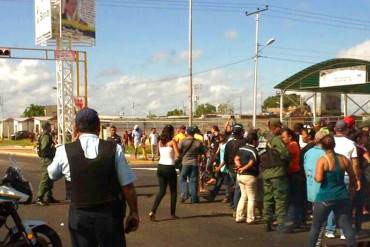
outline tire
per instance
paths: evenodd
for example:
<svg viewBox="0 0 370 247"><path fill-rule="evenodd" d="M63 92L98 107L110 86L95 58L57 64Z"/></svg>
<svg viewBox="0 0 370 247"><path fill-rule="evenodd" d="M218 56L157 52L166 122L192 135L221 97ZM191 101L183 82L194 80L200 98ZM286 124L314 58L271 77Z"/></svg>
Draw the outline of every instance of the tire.
<svg viewBox="0 0 370 247"><path fill-rule="evenodd" d="M50 227L46 225L42 225L36 227L32 230L36 237L37 242L36 246L39 247L62 247L61 239L60 238L56 231L54 230Z"/></svg>

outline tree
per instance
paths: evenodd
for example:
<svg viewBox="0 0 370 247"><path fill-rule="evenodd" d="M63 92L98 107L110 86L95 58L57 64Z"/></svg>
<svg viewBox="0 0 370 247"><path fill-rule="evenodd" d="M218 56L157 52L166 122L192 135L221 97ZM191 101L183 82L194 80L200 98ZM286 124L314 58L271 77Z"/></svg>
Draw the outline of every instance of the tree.
<svg viewBox="0 0 370 247"><path fill-rule="evenodd" d="M227 103L223 103L219 104L217 108L217 112L221 114L233 114L234 110L234 109L233 105L228 102Z"/></svg>
<svg viewBox="0 0 370 247"><path fill-rule="evenodd" d="M167 116L181 116L185 115L183 110L179 109L175 109L171 111L169 111L167 112Z"/></svg>
<svg viewBox="0 0 370 247"><path fill-rule="evenodd" d="M45 114L44 107L39 105L31 104L31 105L27 107L24 111L22 115L24 117L28 117L41 116L45 116Z"/></svg>
<svg viewBox="0 0 370 247"><path fill-rule="evenodd" d="M216 108L217 107L211 104L207 103L205 104L201 104L197 106L195 113L196 116L200 116L210 114L216 113L217 112Z"/></svg>
<svg viewBox="0 0 370 247"><path fill-rule="evenodd" d="M264 100L262 107L262 111L264 112L267 111L267 108L276 108L280 107L280 95L276 95L274 96L270 96ZM283 98L283 107L286 108L290 107L291 106L299 106L300 102L300 95L294 94L290 94L288 95L284 95Z"/></svg>

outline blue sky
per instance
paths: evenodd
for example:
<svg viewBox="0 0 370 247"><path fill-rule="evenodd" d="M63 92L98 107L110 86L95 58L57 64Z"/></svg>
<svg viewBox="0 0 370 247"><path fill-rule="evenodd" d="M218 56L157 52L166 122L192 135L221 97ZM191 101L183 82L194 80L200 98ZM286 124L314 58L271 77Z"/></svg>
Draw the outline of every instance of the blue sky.
<svg viewBox="0 0 370 247"><path fill-rule="evenodd" d="M273 86L311 63L335 57L339 54L346 54L346 50L362 44L361 49L368 49L363 53L369 54L370 46L365 42L370 40L370 19L368 15L370 0L357 0L355 4L350 0L333 1L306 0L264 1L194 0L194 72L199 71L230 63L253 56L255 37L255 22L253 16L246 17L243 11L253 11L258 6L270 5L270 9L261 16L260 44L262 44L272 37L276 39L275 43L263 51L263 55L277 58L277 60L264 58L260 59L259 90L263 97L274 93ZM163 113L175 107L184 105L187 100L187 78L163 82L149 82L154 80L186 74L187 70L186 50L188 43L187 29L188 15L186 8L187 0L97 0L97 38L95 47L87 48L89 59L89 80L91 87L91 97L92 106L107 114L117 114L124 111L127 116L131 113L130 106L134 101L138 108L134 110L136 115L141 115L149 111ZM244 112L250 112L250 106L253 72L253 61L247 62L195 76L194 80L203 84L200 95L201 103L210 102L216 104L228 101L232 103L238 108L240 96L242 97ZM34 47L34 6L32 0L0 0L3 13L12 13L8 15L0 15L1 46ZM31 71L34 66L42 66L50 75L41 79L50 85L54 83L54 64L35 63L27 65ZM19 72L19 63L3 62L0 66L13 66L15 73ZM36 102L19 102L17 112L28 104ZM54 97L48 97L42 103L53 103ZM282 61L281 58L300 61ZM20 88L18 93L28 94ZM236 8L242 5L246 8Z"/></svg>

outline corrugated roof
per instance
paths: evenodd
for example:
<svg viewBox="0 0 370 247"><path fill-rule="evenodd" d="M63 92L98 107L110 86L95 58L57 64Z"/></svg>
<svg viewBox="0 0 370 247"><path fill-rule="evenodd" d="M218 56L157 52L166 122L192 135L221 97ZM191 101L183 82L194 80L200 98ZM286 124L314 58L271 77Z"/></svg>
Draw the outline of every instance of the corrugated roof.
<svg viewBox="0 0 370 247"><path fill-rule="evenodd" d="M366 65L368 74L369 74L370 65L370 61L348 58L337 58L321 62L306 68L288 78L274 87L276 89L280 89L286 91L295 91L318 92L333 92L351 94L370 94L370 83L363 84L343 86L334 87L330 87L320 88L319 83L319 74L321 70L340 68L361 65Z"/></svg>

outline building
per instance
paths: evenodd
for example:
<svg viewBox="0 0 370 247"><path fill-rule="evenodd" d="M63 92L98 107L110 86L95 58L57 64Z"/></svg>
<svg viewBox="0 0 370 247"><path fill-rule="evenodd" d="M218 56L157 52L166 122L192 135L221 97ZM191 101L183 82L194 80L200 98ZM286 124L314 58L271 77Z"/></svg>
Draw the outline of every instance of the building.
<svg viewBox="0 0 370 247"><path fill-rule="evenodd" d="M0 139L6 138L10 138L10 137L14 132L14 119L12 118L8 118L6 119L2 119L4 120L0 121Z"/></svg>
<svg viewBox="0 0 370 247"><path fill-rule="evenodd" d="M40 117L34 117L34 126L33 131L36 135L37 134L41 133L42 129L41 128L43 123L48 122L50 122L51 126L52 127L50 128L55 130L57 127L57 117L55 116L42 116Z"/></svg>
<svg viewBox="0 0 370 247"><path fill-rule="evenodd" d="M34 118L29 118L25 117L27 118L14 118L14 133L18 131L28 131L33 132L34 128Z"/></svg>
<svg viewBox="0 0 370 247"><path fill-rule="evenodd" d="M56 117L57 115L57 105L47 105L42 107L44 107L44 116L51 117Z"/></svg>

